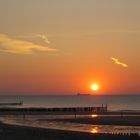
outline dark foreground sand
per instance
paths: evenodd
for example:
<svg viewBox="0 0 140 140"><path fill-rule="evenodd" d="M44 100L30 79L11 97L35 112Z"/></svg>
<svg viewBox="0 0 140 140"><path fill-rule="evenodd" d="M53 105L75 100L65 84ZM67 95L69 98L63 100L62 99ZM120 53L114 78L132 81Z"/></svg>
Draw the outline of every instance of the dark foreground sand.
<svg viewBox="0 0 140 140"><path fill-rule="evenodd" d="M108 134L94 134L90 133L76 132L70 131L56 130L50 129L36 128L20 126L12 125L2 124L1 122L0 127L0 140L139 140L139 138L134 136L134 137L127 136L123 136L117 135L119 136Z"/></svg>

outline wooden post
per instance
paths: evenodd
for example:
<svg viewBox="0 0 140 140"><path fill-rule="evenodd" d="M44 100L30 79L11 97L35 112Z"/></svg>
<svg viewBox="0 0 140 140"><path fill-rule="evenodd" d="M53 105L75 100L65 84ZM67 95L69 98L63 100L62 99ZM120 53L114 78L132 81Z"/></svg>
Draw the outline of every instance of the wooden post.
<svg viewBox="0 0 140 140"><path fill-rule="evenodd" d="M121 118L123 118L123 112L121 112Z"/></svg>
<svg viewBox="0 0 140 140"><path fill-rule="evenodd" d="M108 107L106 103L106 111L106 113L108 109L107 108Z"/></svg>

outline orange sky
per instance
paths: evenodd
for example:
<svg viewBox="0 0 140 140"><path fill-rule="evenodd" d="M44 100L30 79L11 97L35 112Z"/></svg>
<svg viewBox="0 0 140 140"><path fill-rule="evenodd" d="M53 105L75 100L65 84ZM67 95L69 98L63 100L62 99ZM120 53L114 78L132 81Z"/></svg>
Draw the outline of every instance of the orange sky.
<svg viewBox="0 0 140 140"><path fill-rule="evenodd" d="M140 94L140 65L139 61L140 43L139 36L140 38L140 1L124 0L113 1L111 0L104 1L90 0L73 0L69 1L63 0L59 1L52 1L48 0L42 1L38 1L32 0L28 1L11 0L13 1L5 0L1 0L0 3L0 78L0 95L13 95L18 94L27 95L34 94L39 95L43 94L47 95L62 94L75 94L78 92L102 95L103 94ZM95 93L90 88L91 84L95 82L99 84L100 90Z"/></svg>

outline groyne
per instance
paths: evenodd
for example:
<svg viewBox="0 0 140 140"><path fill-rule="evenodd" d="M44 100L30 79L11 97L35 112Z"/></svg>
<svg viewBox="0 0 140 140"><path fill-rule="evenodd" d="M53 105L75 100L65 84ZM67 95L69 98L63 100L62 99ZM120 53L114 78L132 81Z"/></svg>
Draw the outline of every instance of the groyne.
<svg viewBox="0 0 140 140"><path fill-rule="evenodd" d="M37 114L42 115L40 114L44 115L43 114L45 115L50 114L85 114L100 113L106 113L107 111L107 106L103 106L103 105L100 107L69 107L57 108L59 107L53 108L10 108L12 107L8 108L10 107L7 108L3 107L5 108L0 108L0 115L6 115L10 114L17 115L23 114L28 115L39 115Z"/></svg>

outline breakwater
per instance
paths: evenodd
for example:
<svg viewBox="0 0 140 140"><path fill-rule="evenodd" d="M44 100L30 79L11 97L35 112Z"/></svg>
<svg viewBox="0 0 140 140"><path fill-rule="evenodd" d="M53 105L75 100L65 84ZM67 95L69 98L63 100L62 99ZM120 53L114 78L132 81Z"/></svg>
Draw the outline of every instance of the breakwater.
<svg viewBox="0 0 140 140"><path fill-rule="evenodd" d="M37 114L35 115L41 114L39 115L43 114L41 115L45 114L43 115L52 114L84 114L88 113L86 114L99 113L106 113L107 111L107 106L104 107L103 105L100 107L72 107L56 108L58 107L54 108L0 108L0 115L6 115L11 114L16 115L20 114L18 115L22 114L29 115L33 115Z"/></svg>

